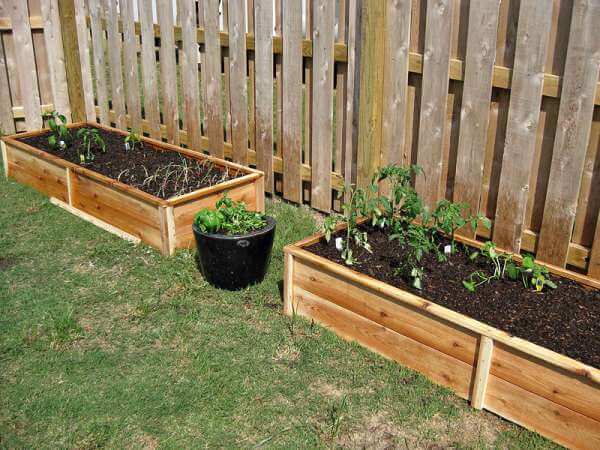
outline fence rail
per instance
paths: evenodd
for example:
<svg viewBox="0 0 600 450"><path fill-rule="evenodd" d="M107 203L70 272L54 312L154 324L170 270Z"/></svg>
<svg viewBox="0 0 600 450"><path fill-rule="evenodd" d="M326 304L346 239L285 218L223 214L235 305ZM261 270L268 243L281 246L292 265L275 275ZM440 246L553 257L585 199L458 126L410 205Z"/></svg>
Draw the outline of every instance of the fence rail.
<svg viewBox="0 0 600 450"><path fill-rule="evenodd" d="M390 163L417 163L425 167L426 177L417 180L417 187L430 206L442 197L466 202L493 220L493 231L477 230L476 238L492 238L508 250L534 252L545 262L574 269L600 279L600 41L594 33L600 28L600 0L522 0L518 3L496 0L303 0L153 0L64 0L73 7L73 20L64 17L62 0L0 1L0 90L11 93L0 101L0 125L6 133L39 127L40 112L58 108L107 124L139 129L150 135L264 169L268 191L324 211L339 207L334 194L346 183L365 184L378 165ZM59 38L66 19L77 32L66 35L77 41L76 52ZM74 103L70 69L75 60L82 92Z"/></svg>

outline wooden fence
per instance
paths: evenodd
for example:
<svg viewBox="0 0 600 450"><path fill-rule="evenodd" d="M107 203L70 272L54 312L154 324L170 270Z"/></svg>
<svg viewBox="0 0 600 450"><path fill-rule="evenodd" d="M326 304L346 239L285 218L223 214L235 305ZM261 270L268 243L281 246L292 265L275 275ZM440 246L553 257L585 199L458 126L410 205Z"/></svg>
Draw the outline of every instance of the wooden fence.
<svg viewBox="0 0 600 450"><path fill-rule="evenodd" d="M493 231L478 230L477 238L492 238L503 248L536 252L540 260L600 278L600 78L600 0L223 0L60 0L29 0L29 11L22 0L1 0L0 10L3 50L0 54L0 89L11 94L1 99L0 124L7 131L40 127L39 111L54 108L69 112L75 117L142 130L151 136L256 166L266 172L267 190L295 202L306 202L323 212L337 206L334 193L346 183L366 184L376 167L389 163L419 163L426 174L415 183L429 206L441 198L467 202L493 220Z"/></svg>

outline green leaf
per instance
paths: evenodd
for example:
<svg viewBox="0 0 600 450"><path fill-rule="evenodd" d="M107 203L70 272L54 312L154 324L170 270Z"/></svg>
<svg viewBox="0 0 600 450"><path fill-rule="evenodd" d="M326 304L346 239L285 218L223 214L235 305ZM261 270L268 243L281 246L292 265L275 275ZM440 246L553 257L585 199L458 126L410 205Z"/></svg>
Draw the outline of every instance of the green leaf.
<svg viewBox="0 0 600 450"><path fill-rule="evenodd" d="M524 257L522 262L522 266L527 269L533 270L535 263L532 257L528 255Z"/></svg>
<svg viewBox="0 0 600 450"><path fill-rule="evenodd" d="M465 288L471 292L475 292L475 283L471 281L469 281L463 280L462 283Z"/></svg>
<svg viewBox="0 0 600 450"><path fill-rule="evenodd" d="M506 267L506 272L508 276L511 280L516 280L518 279L519 271L516 265L509 263Z"/></svg>
<svg viewBox="0 0 600 450"><path fill-rule="evenodd" d="M544 281L544 285L552 289L556 289L557 287L557 285L552 281L548 279L545 279Z"/></svg>

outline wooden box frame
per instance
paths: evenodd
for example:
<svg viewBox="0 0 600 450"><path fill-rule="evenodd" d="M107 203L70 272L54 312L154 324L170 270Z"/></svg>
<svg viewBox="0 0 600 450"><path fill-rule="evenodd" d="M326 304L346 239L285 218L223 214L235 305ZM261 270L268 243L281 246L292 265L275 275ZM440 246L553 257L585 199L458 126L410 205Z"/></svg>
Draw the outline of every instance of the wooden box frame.
<svg viewBox="0 0 600 450"><path fill-rule="evenodd" d="M203 207L213 207L226 190L232 199L245 202L250 210L264 211L264 176L263 172L149 138L143 137L142 141L167 151L173 151L197 160L210 160L216 165L243 172L242 176L219 184L165 200L26 144L18 140L47 132L45 129L2 138L1 145L5 176L32 187L51 198L53 203L105 229L134 242L142 241L158 249L165 255L172 255L177 248L189 248L195 244L191 226L196 213ZM68 125L69 128L89 126L126 136L128 132L94 123L82 122Z"/></svg>
<svg viewBox="0 0 600 450"><path fill-rule="evenodd" d="M285 248L284 311L287 315L299 315L312 319L330 329L346 340L356 341L371 350L420 372L436 383L447 387L479 409L484 408L568 447L584 449L600 449L600 370L487 325L401 289L396 288L303 249L324 237L319 234ZM551 272L595 288L600 287L597 280L548 265ZM482 244L474 240L459 238L462 242L480 248Z"/></svg>

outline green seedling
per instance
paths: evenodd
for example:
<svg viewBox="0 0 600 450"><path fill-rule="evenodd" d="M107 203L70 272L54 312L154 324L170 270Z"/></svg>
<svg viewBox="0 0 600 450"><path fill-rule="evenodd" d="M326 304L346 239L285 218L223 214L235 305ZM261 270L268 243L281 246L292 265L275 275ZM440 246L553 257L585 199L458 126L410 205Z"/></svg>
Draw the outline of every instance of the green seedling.
<svg viewBox="0 0 600 450"><path fill-rule="evenodd" d="M133 130L125 137L124 142L126 151L127 150L134 150L137 148L141 148L142 142L141 136Z"/></svg>
<svg viewBox="0 0 600 450"><path fill-rule="evenodd" d="M95 155L92 150L92 144L99 148L104 154L106 151L106 145L96 128L80 128L77 133L78 137L82 139L82 145L77 149L81 164L89 163L93 161L95 157Z"/></svg>
<svg viewBox="0 0 600 450"><path fill-rule="evenodd" d="M56 111L52 111L44 116L44 119L47 119L51 133L48 138L48 145L53 149L64 149L71 143L72 139L71 134L66 125L67 121L66 117Z"/></svg>

